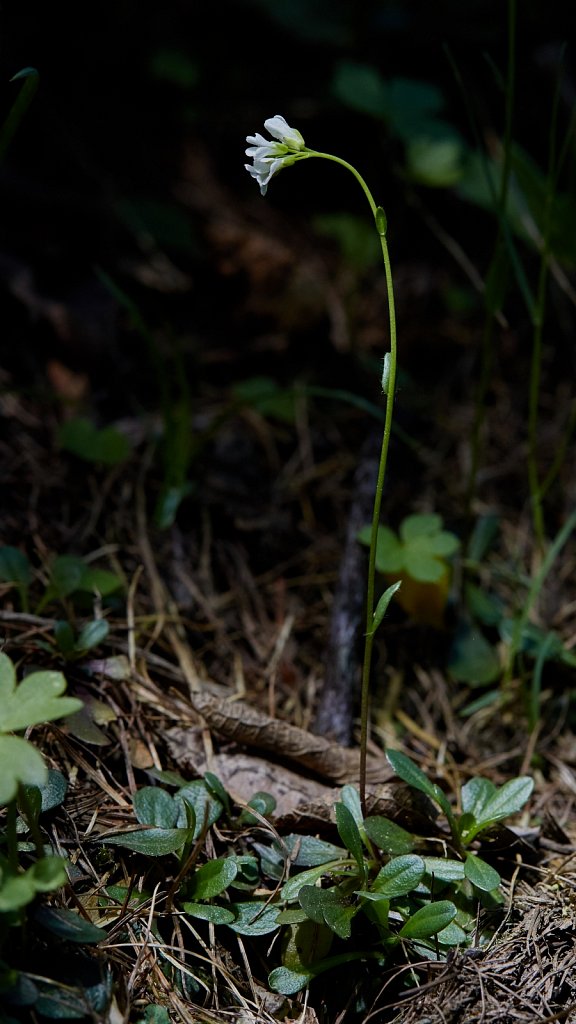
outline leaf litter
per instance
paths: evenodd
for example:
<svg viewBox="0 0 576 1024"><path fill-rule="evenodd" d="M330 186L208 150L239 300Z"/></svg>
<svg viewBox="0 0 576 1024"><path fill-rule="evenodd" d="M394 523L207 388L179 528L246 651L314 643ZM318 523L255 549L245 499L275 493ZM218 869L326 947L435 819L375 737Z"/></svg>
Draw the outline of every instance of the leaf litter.
<svg viewBox="0 0 576 1024"><path fill-rule="evenodd" d="M168 1007L175 1020L226 1022L326 1021L323 1005L271 993L264 985L266 955L249 953L243 936L224 942L219 934L172 912L177 870L158 872L116 847L113 861L103 859L101 839L136 829L132 798L139 788L170 773L184 785L208 771L220 777L241 807L260 789L278 797L277 813L255 819L271 838L287 830L336 838L329 812L343 782L355 781L357 752L330 740L331 718L323 714L322 736L312 729L318 705L331 702L323 689L326 639L331 631L331 597L342 575L341 546L350 506L354 454L342 438L362 432L356 412L340 412L332 419L307 408L293 444L287 428L250 409L223 427L193 517L187 510L171 532L160 534L151 523L150 505L135 456L127 462L119 488L117 470L103 467L79 476L74 460L47 450L42 419L28 400L14 399L7 412L10 439L2 444L6 544L21 545L23 522L29 527L32 593L54 555L103 549L102 570L121 568L128 585L126 606L111 601L104 612L110 629L100 648L66 669L70 695L87 693L93 705L111 709L98 718L99 743L64 722L34 730L44 756L70 780L63 811L55 810L48 826L52 844L69 852L73 870L69 886L49 900L55 910L73 910L108 934L90 954L104 974L113 971L117 1019L128 1009L137 1016L150 1003ZM518 681L512 681L507 705L484 707L462 719L463 691L454 687L444 670L445 636L409 623L393 614L380 651L382 679L396 686L396 700L375 689L370 772L374 786L372 811L433 836L434 820L397 782L391 783L380 739L403 732L403 745L428 775L452 792L474 774L489 775L498 786L513 774L528 771L535 751L549 775L537 771L536 830L500 830L495 839L509 862L504 919L487 949L454 952L445 963L428 962L416 973L396 967L383 973L381 990L356 1018L419 1024L449 1020L516 1022L576 1018L574 947L574 757L566 706L554 694L553 680L545 679L551 713L542 705L545 726L527 750ZM48 641L55 623L54 615L20 611L10 588L3 588L2 623L7 653L36 669L51 661L36 643ZM501 566L526 543L523 525L496 495L504 470L512 493L518 462L506 437L494 429L485 472L488 496L503 513ZM439 496L446 481L445 454L431 448L417 464L422 495ZM254 499L233 454L240 440L260 468L262 488ZM563 570L541 604L567 609L573 556L568 550ZM463 408L443 427L456 480L460 440L469 411ZM207 834L201 862L219 857L229 836ZM334 720L335 732L356 736L353 699L345 723ZM574 623L566 611L554 625L569 644ZM507 602L517 583L502 576L498 593ZM458 501L450 491L441 498L447 522ZM391 494L388 512L396 518L405 496ZM329 452L336 443L344 446L337 466ZM347 665L354 665L353 642L346 653ZM145 486L158 488L153 470Z"/></svg>

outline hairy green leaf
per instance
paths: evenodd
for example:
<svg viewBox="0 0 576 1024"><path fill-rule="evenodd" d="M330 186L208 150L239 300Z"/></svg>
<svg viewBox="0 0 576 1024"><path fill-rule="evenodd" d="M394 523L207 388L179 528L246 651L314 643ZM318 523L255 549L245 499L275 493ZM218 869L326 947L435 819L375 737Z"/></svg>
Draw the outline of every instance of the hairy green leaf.
<svg viewBox="0 0 576 1024"><path fill-rule="evenodd" d="M408 756L397 750L388 750L386 756L393 769L402 780L412 787L422 792L442 808L445 813L451 814L451 809L448 801L441 789L435 784L431 782L421 770Z"/></svg>
<svg viewBox="0 0 576 1024"><path fill-rule="evenodd" d="M500 874L482 859L474 854L468 854L464 865L466 878L477 888L483 891L490 892L498 888L501 882Z"/></svg>
<svg viewBox="0 0 576 1024"><path fill-rule="evenodd" d="M404 895L416 888L419 884L425 872L425 866L422 857L410 854L393 858L380 870L371 887L372 891L390 899Z"/></svg>
<svg viewBox="0 0 576 1024"><path fill-rule="evenodd" d="M231 882L236 878L238 867L234 860L230 858L221 858L209 861L194 872L187 885L187 895L194 900L206 900L217 896L227 889Z"/></svg>
<svg viewBox="0 0 576 1024"><path fill-rule="evenodd" d="M175 827L179 811L178 806L170 794L158 787L142 787L133 795L133 804L136 817L140 824L154 826L164 829L171 829Z"/></svg>
<svg viewBox="0 0 576 1024"><path fill-rule="evenodd" d="M359 830L352 814L348 808L344 803L338 802L334 806L337 827L341 839L356 861L360 875L364 877L366 873L366 868L363 856L363 846Z"/></svg>
<svg viewBox="0 0 576 1024"><path fill-rule="evenodd" d="M377 847L394 856L410 853L414 846L414 838L410 833L392 821L382 816L375 815L366 817L364 823L365 830L368 836Z"/></svg>
<svg viewBox="0 0 576 1024"><path fill-rule="evenodd" d="M402 927L399 934L402 938L411 939L421 939L430 937L438 933L453 921L457 913L457 908L451 901L442 900L428 904L416 911Z"/></svg>
<svg viewBox="0 0 576 1024"><path fill-rule="evenodd" d="M277 920L278 907L274 905L267 905L262 902L254 902L230 903L230 908L236 915L234 921L229 924L230 928L238 934L250 936L266 935L279 928Z"/></svg>
<svg viewBox="0 0 576 1024"><path fill-rule="evenodd" d="M195 918L208 921L214 924L232 924L235 920L235 916L234 912L225 907L211 904L192 902L187 901L182 904L183 909L186 913Z"/></svg>
<svg viewBox="0 0 576 1024"><path fill-rule="evenodd" d="M173 828L169 829L155 828L148 828L104 837L99 841L106 845L116 845L149 856L156 857L179 851L192 838L190 830L185 828Z"/></svg>

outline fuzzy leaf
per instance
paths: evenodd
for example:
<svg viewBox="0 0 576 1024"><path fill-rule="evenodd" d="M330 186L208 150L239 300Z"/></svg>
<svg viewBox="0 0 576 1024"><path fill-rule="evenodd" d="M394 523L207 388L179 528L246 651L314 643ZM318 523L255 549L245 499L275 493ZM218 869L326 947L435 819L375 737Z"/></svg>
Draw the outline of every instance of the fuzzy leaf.
<svg viewBox="0 0 576 1024"><path fill-rule="evenodd" d="M305 972L304 970L297 972L282 966L271 971L268 976L268 981L270 988L274 991L284 995L291 995L298 992L307 985L314 976L311 972Z"/></svg>
<svg viewBox="0 0 576 1024"><path fill-rule="evenodd" d="M208 862L195 871L187 886L187 895L194 900L205 900L210 899L224 892L235 878L238 870L237 864L231 858L220 858Z"/></svg>
<svg viewBox="0 0 576 1024"><path fill-rule="evenodd" d="M533 779L527 776L523 776L509 781L497 789L490 799L485 803L480 813L475 815L476 819L476 824L484 826L502 819L516 813L522 809L528 800L533 790L534 784Z"/></svg>
<svg viewBox="0 0 576 1024"><path fill-rule="evenodd" d="M134 794L133 803L136 818L140 824L154 826L164 829L171 829L175 827L179 809L175 801L166 791L156 787L143 787Z"/></svg>
<svg viewBox="0 0 576 1024"><path fill-rule="evenodd" d="M477 888L483 891L490 892L498 888L501 882L500 876L498 872L477 855L471 854L466 855L465 870L465 874L469 881Z"/></svg>
<svg viewBox="0 0 576 1024"><path fill-rule="evenodd" d="M358 908L344 900L332 889L323 890L313 886L304 886L299 892L299 901L308 918L317 924L325 924L341 938L345 939L350 937L351 931L351 921Z"/></svg>
<svg viewBox="0 0 576 1024"><path fill-rule="evenodd" d="M381 849L394 856L410 853L414 845L414 838L409 832L383 816L374 815L366 818L364 822L365 831L370 839Z"/></svg>
<svg viewBox="0 0 576 1024"><path fill-rule="evenodd" d="M434 857L424 857L423 860L427 874L439 881L449 882L462 880L465 876L464 862L448 858Z"/></svg>
<svg viewBox="0 0 576 1024"><path fill-rule="evenodd" d="M216 822L224 810L222 803L210 793L203 780L195 780L194 782L188 783L174 794L174 798L180 805L180 811L177 824L181 827L186 826L188 822L187 813L184 805L187 803L193 808L196 821L193 838L197 839L205 828L208 828Z"/></svg>
<svg viewBox="0 0 576 1024"><path fill-rule="evenodd" d="M475 820L482 818L484 809L493 797L497 790L497 786L488 779L480 777L473 777L466 782L462 788L461 795L462 809L464 813L472 816Z"/></svg>
<svg viewBox="0 0 576 1024"><path fill-rule="evenodd" d="M330 873L331 864L328 862L310 868L295 875L286 882L282 888L281 893L282 900L289 902L297 898L300 891L304 885L314 886L317 880L325 874Z"/></svg>
<svg viewBox="0 0 576 1024"><path fill-rule="evenodd" d="M228 908L212 904L190 902L186 902L182 904L184 912L195 918L208 921L214 924L232 924L235 920L235 914Z"/></svg>
<svg viewBox="0 0 576 1024"><path fill-rule="evenodd" d="M155 828L150 828L104 837L99 841L106 845L115 845L153 857L161 856L178 851L191 839L191 831L186 828L173 828L169 829Z"/></svg>
<svg viewBox="0 0 576 1024"><path fill-rule="evenodd" d="M346 856L346 850L331 843L309 836L302 836L295 834L291 834L283 838L283 844L290 854L292 862L295 866L312 867L326 863ZM284 859L287 853L282 849Z"/></svg>
<svg viewBox="0 0 576 1024"><path fill-rule="evenodd" d="M235 920L228 925L236 934L251 936L267 935L279 927L277 921L278 907L260 902L247 902L239 904L230 904L230 908L235 914Z"/></svg>
<svg viewBox="0 0 576 1024"><path fill-rule="evenodd" d="M406 755L396 750L388 750L386 757L396 774L405 782L412 787L422 792L441 807L445 813L451 814L449 802L442 791L436 784L432 783L416 764Z"/></svg>
<svg viewBox="0 0 576 1024"><path fill-rule="evenodd" d="M394 858L380 870L373 883L372 891L390 899L404 895L416 888L419 884L425 872L425 866L422 858L415 855L407 855Z"/></svg>
<svg viewBox="0 0 576 1024"><path fill-rule="evenodd" d="M364 862L362 841L358 827L351 812L344 803L336 803L334 808L338 832L343 842L354 858L358 867L359 872L363 878L366 873L366 867Z"/></svg>
<svg viewBox="0 0 576 1024"><path fill-rule="evenodd" d="M402 927L399 934L402 938L411 939L419 939L428 938L436 934L449 925L454 919L457 913L457 908L451 901L443 900L428 904L416 911Z"/></svg>
<svg viewBox="0 0 576 1024"><path fill-rule="evenodd" d="M68 787L68 782L62 773L56 770L48 769L46 782L38 788L40 792L40 803L39 812L44 813L62 804L66 795ZM28 794L35 793L36 787L28 789Z"/></svg>
<svg viewBox="0 0 576 1024"><path fill-rule="evenodd" d="M359 829L363 826L363 817L359 793L355 786L347 784L342 787L341 794L341 802L347 807Z"/></svg>

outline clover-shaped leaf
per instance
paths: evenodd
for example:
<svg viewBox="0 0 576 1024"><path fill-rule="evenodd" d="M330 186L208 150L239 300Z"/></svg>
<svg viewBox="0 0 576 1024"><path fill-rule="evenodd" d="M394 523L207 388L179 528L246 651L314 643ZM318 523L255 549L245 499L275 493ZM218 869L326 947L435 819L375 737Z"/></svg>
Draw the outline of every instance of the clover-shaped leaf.
<svg viewBox="0 0 576 1024"><path fill-rule="evenodd" d="M0 733L18 731L40 723L54 720L78 711L82 706L82 702L74 698L61 697L66 687L66 681L62 673L49 670L34 672L17 685L14 665L8 656L0 653ZM34 784L38 784L32 780L25 780Z"/></svg>
<svg viewBox="0 0 576 1024"><path fill-rule="evenodd" d="M446 559L450 558L459 548L459 540L455 535L442 529L442 518L438 515L412 515L405 518L401 524L398 537L389 527L379 526L377 538L376 567L379 572L392 576L396 574L405 573L414 580L425 583L438 583L445 575L447 571ZM371 529L367 527L359 531L358 538L361 543L369 544Z"/></svg>
<svg viewBox="0 0 576 1024"><path fill-rule="evenodd" d="M0 807L8 804L16 795L20 783L32 786L41 787L45 784L47 777L47 771L42 757L33 745L20 737L0 735Z"/></svg>

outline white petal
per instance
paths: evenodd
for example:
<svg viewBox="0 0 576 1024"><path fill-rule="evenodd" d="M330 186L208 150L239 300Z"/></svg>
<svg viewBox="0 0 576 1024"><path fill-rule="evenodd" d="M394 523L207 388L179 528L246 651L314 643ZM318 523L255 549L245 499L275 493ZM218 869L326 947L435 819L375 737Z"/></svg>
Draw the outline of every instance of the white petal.
<svg viewBox="0 0 576 1024"><path fill-rule="evenodd" d="M266 145L271 145L270 140L268 140L260 134L258 133L253 136L247 136L246 141L251 144L259 146Z"/></svg>
<svg viewBox="0 0 576 1024"><path fill-rule="evenodd" d="M276 115L272 118L265 120L265 127L273 137L293 149L300 150L305 148L305 142L300 132L296 129L290 127L282 115Z"/></svg>

